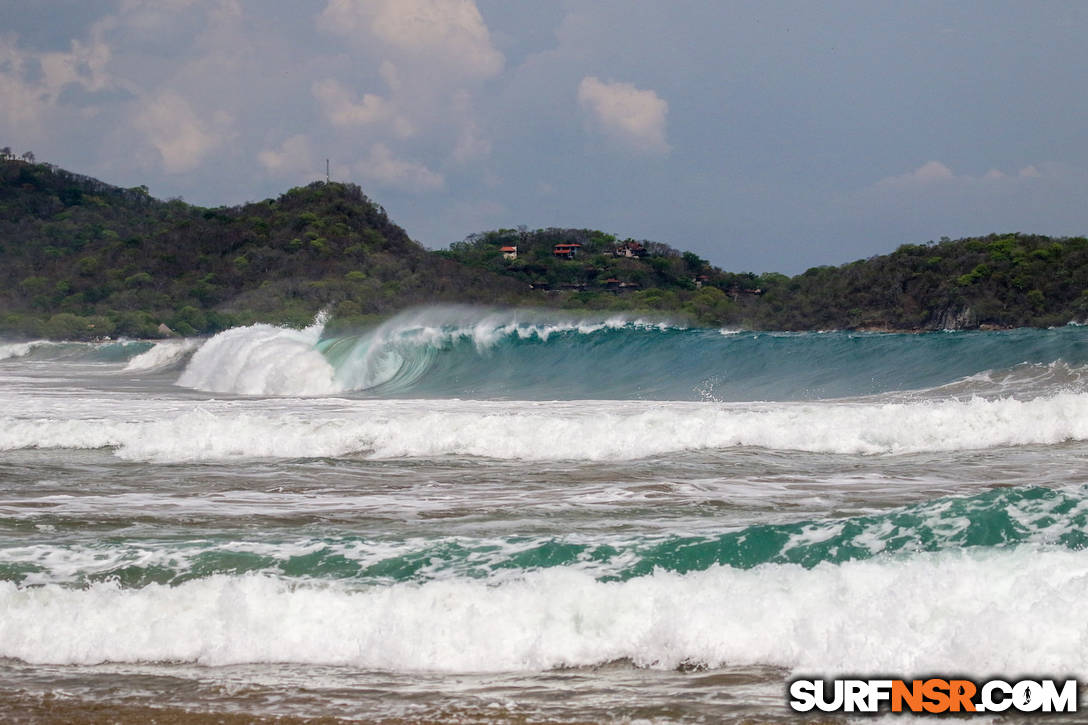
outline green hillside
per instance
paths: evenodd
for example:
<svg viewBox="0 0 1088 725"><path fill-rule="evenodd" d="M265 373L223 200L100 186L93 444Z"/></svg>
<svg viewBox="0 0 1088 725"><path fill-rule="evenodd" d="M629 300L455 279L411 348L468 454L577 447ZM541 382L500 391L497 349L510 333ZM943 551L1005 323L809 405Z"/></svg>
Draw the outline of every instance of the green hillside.
<svg viewBox="0 0 1088 725"><path fill-rule="evenodd" d="M654 311L687 317L706 324L722 324L737 318L741 311L728 296L734 292L743 294L758 285L756 276L727 274L691 252L681 252L663 243L646 240L620 239L598 230L549 228L531 231L523 228L499 230L475 234L439 253L468 267L518 280L524 287L533 291L532 300L557 301L565 307L594 310ZM517 254L503 253L502 249L515 249Z"/></svg>
<svg viewBox="0 0 1088 725"><path fill-rule="evenodd" d="M331 308L342 319L388 314L406 306L434 302L518 303L523 290L514 280L459 265L419 246L355 185L332 183L296 188L275 199L233 207L201 208L176 200L163 202L150 197L145 188L121 189L47 165L0 161L0 328L10 333L62 337L115 334L149 336L163 323L181 333L208 332L255 320L298 323L311 319L318 309Z"/></svg>
<svg viewBox="0 0 1088 725"><path fill-rule="evenodd" d="M816 267L796 276L725 272L692 253L648 240L623 239L590 229L503 229L478 233L435 253L417 244L354 184L315 183L264 201L232 207L205 208L152 198L145 187L119 188L45 164L9 159L0 162L0 334L25 337L84 338L112 335L158 336L161 323L181 334L207 333L256 321L304 325L320 309L332 310L334 326L358 325L420 304L459 303L647 313L704 324L771 329L878 329L897 330L1058 325L1088 317L1088 239L1017 234L904 246L892 253L836 267Z"/></svg>
<svg viewBox="0 0 1088 725"><path fill-rule="evenodd" d="M761 329L800 330L831 329L918 330L1060 325L1088 317L1088 239L1015 234L905 245L894 252L839 266L816 267L792 278L772 273L762 275L726 273L689 252L681 253L661 243L625 240L592 230L553 229L532 231L507 229L477 234L451 246L448 256L474 268L514 277L549 294L565 289L582 307L648 309L685 313L706 324L725 324ZM574 259L555 259L553 245L579 243ZM641 256L630 258L616 253L633 245L642 250ZM499 249L517 246L517 259L505 259Z"/></svg>
<svg viewBox="0 0 1088 725"><path fill-rule="evenodd" d="M753 327L788 329L896 329L911 330L1062 325L1088 317L1088 238L1056 238L1026 234L1005 234L976 238L904 245L893 253L834 267L818 267L792 278L768 275L761 282L765 290L758 304L747 306L741 317Z"/></svg>

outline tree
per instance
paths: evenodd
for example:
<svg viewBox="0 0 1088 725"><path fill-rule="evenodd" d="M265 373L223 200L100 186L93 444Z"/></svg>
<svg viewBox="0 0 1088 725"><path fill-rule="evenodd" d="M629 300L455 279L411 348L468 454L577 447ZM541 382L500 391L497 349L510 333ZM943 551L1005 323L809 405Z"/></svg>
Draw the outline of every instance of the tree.
<svg viewBox="0 0 1088 725"><path fill-rule="evenodd" d="M35 156L32 151L26 151L22 156L23 160L29 163L33 163L35 160Z"/></svg>
<svg viewBox="0 0 1088 725"><path fill-rule="evenodd" d="M692 273L698 273L709 267L709 262L708 262L697 255L689 251L685 251L682 255L683 262L688 271Z"/></svg>

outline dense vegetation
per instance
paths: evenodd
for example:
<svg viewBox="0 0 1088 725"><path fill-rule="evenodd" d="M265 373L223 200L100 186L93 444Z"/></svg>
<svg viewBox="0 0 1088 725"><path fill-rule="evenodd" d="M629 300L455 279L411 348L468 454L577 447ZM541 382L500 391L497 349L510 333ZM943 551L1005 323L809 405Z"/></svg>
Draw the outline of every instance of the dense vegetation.
<svg viewBox="0 0 1088 725"><path fill-rule="evenodd" d="M625 310L676 313L709 324L721 324L735 318L740 311L729 296L756 294L758 285L756 276L727 274L691 252L680 252L663 243L635 239L618 240L615 236L594 230L553 228L531 231L521 228L499 230L475 234L439 253L472 268L516 279L546 304L560 304L569 308L597 310ZM501 253L503 249L516 249L516 256Z"/></svg>
<svg viewBox="0 0 1088 725"><path fill-rule="evenodd" d="M80 337L116 334L153 337L162 322L179 333L209 332L258 319L297 324L311 319L318 309L331 308L340 319L387 314L409 305L440 301L516 303L522 291L515 281L468 268L429 252L408 238L357 186L333 183L293 189L278 198L231 208L201 208L176 200L164 202L149 197L146 188L120 189L43 164L0 161L0 330L27 336Z"/></svg>
<svg viewBox="0 0 1088 725"><path fill-rule="evenodd" d="M110 335L157 336L162 323L182 334L209 332L258 320L302 324L321 308L332 310L335 323L350 326L418 304L452 302L660 313L706 324L775 329L929 329L1061 324L1088 316L1088 240L1016 234L903 246L893 253L837 267L818 267L792 278L777 274L725 273L694 254L651 241L624 239L590 229L507 229L478 233L439 252L430 252L408 238L356 185L331 183L292 189L278 198L234 207L205 208L152 198L145 187L122 189L24 157L0 160L0 334L74 338Z"/></svg>
<svg viewBox="0 0 1088 725"><path fill-rule="evenodd" d="M765 291L758 305L749 308L744 318L751 326L790 329L864 328L918 330L1061 325L1088 317L1088 239L1078 237L1058 239L1039 235L1009 234L951 241L945 238L936 243L903 245L893 253L837 267L816 267L791 279L778 276L763 281Z"/></svg>
<svg viewBox="0 0 1088 725"><path fill-rule="evenodd" d="M618 241L613 237L593 230L535 230L501 230L478 234L452 246L447 256L480 269L516 277L544 290L574 290L567 301L598 309L645 309L686 313L705 323L788 330L833 329L908 330L1059 325L1088 316L1088 240L1082 237L1058 239L1034 235L1015 234L902 246L893 253L834 267L815 267L792 279L780 274L728 274L695 255L652 242ZM554 244L581 244L573 260L554 258ZM629 258L616 253L633 245L645 251L641 257ZM517 259L505 259L499 250L517 246Z"/></svg>

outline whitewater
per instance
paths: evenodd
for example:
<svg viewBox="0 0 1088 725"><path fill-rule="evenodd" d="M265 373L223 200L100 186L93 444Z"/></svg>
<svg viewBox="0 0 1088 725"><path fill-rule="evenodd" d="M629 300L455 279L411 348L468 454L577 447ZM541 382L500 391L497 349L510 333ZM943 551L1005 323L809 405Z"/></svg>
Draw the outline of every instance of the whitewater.
<svg viewBox="0 0 1088 725"><path fill-rule="evenodd" d="M786 683L800 675L1088 676L1088 630L1081 615L1088 588L1088 328L911 334L758 332L693 328L661 319L446 307L410 311L369 329L331 333L323 315L303 330L253 324L206 338L93 342L0 340L0 680L0 707L29 712L59 692L64 708L133 707L139 712L226 713L377 720L493 722L788 721Z"/></svg>

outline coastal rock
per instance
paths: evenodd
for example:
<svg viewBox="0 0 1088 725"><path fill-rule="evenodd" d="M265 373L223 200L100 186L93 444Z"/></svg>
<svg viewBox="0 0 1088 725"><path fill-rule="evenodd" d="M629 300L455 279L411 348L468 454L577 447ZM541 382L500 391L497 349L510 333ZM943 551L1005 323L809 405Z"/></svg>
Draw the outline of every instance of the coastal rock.
<svg viewBox="0 0 1088 725"><path fill-rule="evenodd" d="M973 310L968 306L960 308L948 307L939 316L936 327L945 330L952 330L973 329L977 327L977 322Z"/></svg>

